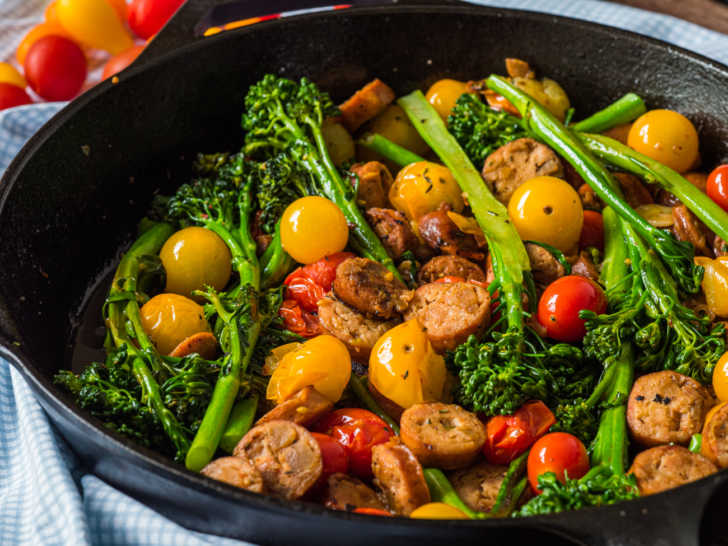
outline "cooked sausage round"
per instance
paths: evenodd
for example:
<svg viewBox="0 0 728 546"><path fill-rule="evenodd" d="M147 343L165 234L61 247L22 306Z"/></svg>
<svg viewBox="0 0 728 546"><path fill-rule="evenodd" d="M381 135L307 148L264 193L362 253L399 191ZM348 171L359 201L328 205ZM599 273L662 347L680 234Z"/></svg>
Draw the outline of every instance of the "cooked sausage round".
<svg viewBox="0 0 728 546"><path fill-rule="evenodd" d="M433 283L422 285L415 291L415 295L405 316L408 320L415 318L422 324L435 351L440 352L453 349L465 341L468 337L484 328L488 325L490 316L490 295L486 289L468 282L458 282L454 283Z"/></svg>
<svg viewBox="0 0 728 546"><path fill-rule="evenodd" d="M485 426L474 414L457 405L434 402L414 405L404 411L400 421L400 436L403 442L414 454L422 465L436 467L448 470L462 468L471 464L481 450L486 439Z"/></svg>
<svg viewBox="0 0 728 546"><path fill-rule="evenodd" d="M324 497L324 505L329 509L345 511L352 511L358 508L366 508L385 509L384 505L377 495L374 490L357 478L341 473L335 473L328 477L326 493Z"/></svg>
<svg viewBox="0 0 728 546"><path fill-rule="evenodd" d="M343 261L337 268L333 288L334 294L345 303L370 317L376 317L382 319L390 319L396 317L406 309L413 295L411 291L383 265L370 259L354 257Z"/></svg>
<svg viewBox="0 0 728 546"><path fill-rule="evenodd" d="M384 443L372 447L372 469L375 485L382 490L387 500L390 509L396 513L407 516L418 507L430 501L430 494L424 476L422 466L409 449L396 437Z"/></svg>
<svg viewBox="0 0 728 546"><path fill-rule="evenodd" d="M373 118L384 110L388 104L394 100L396 96L394 91L386 84L377 78L367 84L346 101L340 105L341 116L342 122L349 131L353 132L368 120Z"/></svg>
<svg viewBox="0 0 728 546"><path fill-rule="evenodd" d="M626 202L633 208L643 205L654 203L652 196L649 191L636 176L629 173L614 173L615 178L619 184L624 196Z"/></svg>
<svg viewBox="0 0 728 546"><path fill-rule="evenodd" d="M728 467L728 404L717 409L704 424L702 431L703 454L707 456L720 468L724 468Z"/></svg>
<svg viewBox="0 0 728 546"><path fill-rule="evenodd" d="M581 251L576 262L572 263L571 272L573 275L577 275L585 277L595 281L599 281L599 272L588 253L585 251Z"/></svg>
<svg viewBox="0 0 728 546"><path fill-rule="evenodd" d="M248 458L261 474L265 489L269 492L290 500L300 498L320 477L322 470L322 457L318 443L308 430L289 421L277 420L255 426L242 438L234 450L233 455Z"/></svg>
<svg viewBox="0 0 728 546"><path fill-rule="evenodd" d="M377 161L370 161L365 163L359 163L355 164L351 167L352 179L352 183L357 185L357 202L362 206L366 208L375 207L386 207L390 206L388 196L389 189L393 182L392 176L385 165Z"/></svg>
<svg viewBox="0 0 728 546"><path fill-rule="evenodd" d="M538 285L547 286L559 278L564 276L566 272L564 267L553 254L541 246L531 243L526 243L525 247L530 261L533 278Z"/></svg>
<svg viewBox="0 0 728 546"><path fill-rule="evenodd" d="M513 141L497 149L486 158L482 172L483 177L493 193L502 203L507 204L511 196L519 186L532 178L539 176L548 176L563 177L564 173L562 164L558 157L549 147L530 138L522 138Z"/></svg>
<svg viewBox="0 0 728 546"><path fill-rule="evenodd" d="M419 241L411 229L408 221L402 213L393 209L372 207L366 210L366 216L369 223L374 231L380 239L390 255L395 260L399 259L402 254L408 250L415 251L419 245Z"/></svg>
<svg viewBox="0 0 728 546"><path fill-rule="evenodd" d="M306 386L276 406L261 417L256 423L257 426L270 421L279 420L289 421L302 426L306 426L315 422L322 416L333 408L333 403L310 386Z"/></svg>
<svg viewBox="0 0 728 546"><path fill-rule="evenodd" d="M488 512L494 507L503 480L508 470L508 465L496 465L486 462L481 462L475 466L455 472L449 475L450 480L457 494L469 508L477 511Z"/></svg>
<svg viewBox="0 0 728 546"><path fill-rule="evenodd" d="M422 284L430 283L447 276L454 276L461 277L468 281L472 280L480 282L485 282L486 278L485 274L479 266L472 262L459 256L444 255L435 257L423 265L418 274L418 281Z"/></svg>
<svg viewBox="0 0 728 546"><path fill-rule="evenodd" d="M638 487L641 495L648 495L658 493L702 478L718 471L717 467L709 460L701 454L694 453L681 446L673 445L664 445L648 449L638 454L628 472L635 475Z"/></svg>
<svg viewBox="0 0 728 546"><path fill-rule="evenodd" d="M418 229L421 236L430 248L446 254L459 255L473 259L484 259L484 253L479 247L474 236L462 232L447 214L448 207L443 207L424 215L418 220Z"/></svg>
<svg viewBox="0 0 728 546"><path fill-rule="evenodd" d="M318 301L318 315L321 325L326 332L336 337L346 345L353 359L359 361L368 362L369 355L377 340L387 331L397 324L396 320L385 321L368 318L364 315L332 297L327 296Z"/></svg>
<svg viewBox="0 0 728 546"><path fill-rule="evenodd" d="M236 456L222 457L214 460L207 464L200 472L209 477L252 492L262 493L264 489L263 478L258 470L247 458Z"/></svg>
<svg viewBox="0 0 728 546"><path fill-rule="evenodd" d="M705 417L712 404L712 398L706 388L691 378L673 371L666 370L645 375L636 380L630 393L627 408L627 421L632 436L637 443L646 446L651 446L668 443L687 444L694 433L700 432Z"/></svg>

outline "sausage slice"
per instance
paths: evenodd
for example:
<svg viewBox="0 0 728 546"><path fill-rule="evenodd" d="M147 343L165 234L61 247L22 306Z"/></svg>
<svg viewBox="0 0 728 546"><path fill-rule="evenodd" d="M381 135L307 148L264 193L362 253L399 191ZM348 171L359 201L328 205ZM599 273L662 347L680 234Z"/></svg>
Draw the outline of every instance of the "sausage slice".
<svg viewBox="0 0 728 546"><path fill-rule="evenodd" d="M375 485L381 489L387 499L390 509L396 513L407 516L418 507L430 501L430 494L424 476L422 466L409 449L396 437L384 443L372 447L372 468Z"/></svg>
<svg viewBox="0 0 728 546"><path fill-rule="evenodd" d="M209 477L252 492L262 493L264 489L263 478L258 470L247 458L235 456L217 458L208 464L199 472Z"/></svg>
<svg viewBox="0 0 728 546"><path fill-rule="evenodd" d="M652 196L649 191L635 175L628 173L620 172L613 175L619 184L624 196L626 202L633 208L643 205L654 203Z"/></svg>
<svg viewBox="0 0 728 546"><path fill-rule="evenodd" d="M528 242L525 246L530 261L533 278L538 285L547 286L559 278L564 276L566 271L564 267L553 254L541 246Z"/></svg>
<svg viewBox="0 0 728 546"><path fill-rule="evenodd" d="M247 457L262 476L265 489L269 492L283 497L289 500L300 498L320 477L322 470L322 457L318 443L308 430L289 421L277 420L258 425L251 429L240 441L233 452L234 456Z"/></svg>
<svg viewBox="0 0 728 546"><path fill-rule="evenodd" d="M369 355L377 340L386 332L397 324L396 320L384 321L368 318L361 313L334 298L327 296L318 301L318 315L321 325L325 331L342 341L346 346L354 360L368 363Z"/></svg>
<svg viewBox="0 0 728 546"><path fill-rule="evenodd" d="M687 444L694 433L700 432L705 417L712 404L713 400L706 388L691 378L673 371L666 370L645 375L636 380L630 393L627 408L627 422L632 436L636 442L644 446L652 446L668 443Z"/></svg>
<svg viewBox="0 0 728 546"><path fill-rule="evenodd" d="M374 317L382 319L390 319L396 317L406 309L412 297L412 292L408 290L405 285L380 263L369 259L356 257L345 260L337 267L336 276L333 285L334 294L342 301L369 317Z"/></svg>
<svg viewBox="0 0 728 546"><path fill-rule="evenodd" d="M502 482L508 470L508 465L496 465L486 462L481 462L475 466L452 473L449 477L453 487L465 504L473 510L487 512L491 510L495 505Z"/></svg>
<svg viewBox="0 0 728 546"><path fill-rule="evenodd" d="M532 178L539 176L553 176L561 178L564 174L563 166L557 155L548 147L530 138L522 138L513 141L497 149L486 158L482 171L482 175L487 184L498 200L507 205L511 196L519 186Z"/></svg>
<svg viewBox="0 0 728 546"><path fill-rule="evenodd" d="M484 445L486 438L486 429L482 422L472 413L457 405L434 402L432 403L416 404L405 410L401 417L400 424L401 429L400 434L402 441L412 452L422 465L448 469L462 468L472 463Z"/></svg>
<svg viewBox="0 0 728 546"><path fill-rule="evenodd" d="M302 426L306 426L315 422L322 416L333 408L333 403L310 386L306 386L276 406L265 414L257 421L256 425L260 425L271 421L280 420L289 421Z"/></svg>
<svg viewBox="0 0 728 546"><path fill-rule="evenodd" d="M351 168L351 172L356 176L352 178L352 183L357 183L357 202L365 208L376 207L386 207L390 206L388 196L389 189L393 182L392 175L385 165L377 161L371 161L364 163L360 163L354 164Z"/></svg>
<svg viewBox="0 0 728 546"><path fill-rule="evenodd" d="M341 473L335 473L328 477L326 493L324 497L324 505L329 509L345 511L352 511L358 508L368 508L385 509L384 505L377 495L374 490L357 478Z"/></svg>
<svg viewBox="0 0 728 546"><path fill-rule="evenodd" d="M423 265L418 274L418 281L422 284L431 283L443 277L450 276L454 276L461 277L467 281L473 280L480 282L485 282L486 278L485 274L479 266L472 262L459 256L445 255L441 256L436 256Z"/></svg>
<svg viewBox="0 0 728 546"><path fill-rule="evenodd" d="M485 288L467 282L433 283L422 285L416 291L405 317L408 321L415 317L425 329L435 351L440 352L454 349L471 335L486 327L490 317L490 295Z"/></svg>
<svg viewBox="0 0 728 546"><path fill-rule="evenodd" d="M444 254L461 255L469 258L482 260L485 256L474 236L463 232L458 227L448 215L449 205L445 205L436 210L423 215L418 221L419 234L429 247Z"/></svg>
<svg viewBox="0 0 728 546"><path fill-rule="evenodd" d="M675 236L678 240L690 242L694 247L696 254L701 254L707 256L712 256L712 252L708 247L706 240L705 226L684 204L680 204L672 207L673 229Z"/></svg>
<svg viewBox="0 0 728 546"><path fill-rule="evenodd" d="M386 84L377 78L367 84L344 103L340 105L341 116L344 126L352 133L363 124L383 111L389 103L393 101L395 97L394 91Z"/></svg>
<svg viewBox="0 0 728 546"><path fill-rule="evenodd" d="M675 445L662 445L639 453L635 458L629 472L635 475L638 487L641 495L648 495L657 493L692 482L717 472L717 467L708 459L701 454L693 453L684 447Z"/></svg>
<svg viewBox="0 0 728 546"><path fill-rule="evenodd" d="M709 415L709 419L707 419L702 430L702 438L703 446L702 453L720 468L728 467L728 404L724 404Z"/></svg>
<svg viewBox="0 0 728 546"><path fill-rule="evenodd" d="M381 240L390 255L395 260L399 259L402 254L408 250L414 251L418 247L419 242L412 230L407 220L401 212L388 208L381 208L373 207L366 210L365 214L368 221L374 231Z"/></svg>
<svg viewBox="0 0 728 546"><path fill-rule="evenodd" d="M581 251L576 262L574 262L571 268L571 274L582 276L597 282L599 279L599 271L589 255L587 251Z"/></svg>

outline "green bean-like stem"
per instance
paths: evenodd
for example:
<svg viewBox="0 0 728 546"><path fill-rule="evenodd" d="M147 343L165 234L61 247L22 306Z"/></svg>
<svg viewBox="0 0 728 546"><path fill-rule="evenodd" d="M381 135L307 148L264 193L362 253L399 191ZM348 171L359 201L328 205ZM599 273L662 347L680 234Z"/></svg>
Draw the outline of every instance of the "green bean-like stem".
<svg viewBox="0 0 728 546"><path fill-rule="evenodd" d="M526 451L515 459L510 463L500 487L496 500L489 514L494 517L507 517L515 507L523 491L523 487L519 487L523 479L526 468L529 451Z"/></svg>
<svg viewBox="0 0 728 546"><path fill-rule="evenodd" d="M702 447L702 434L700 433L692 434L689 444L688 448L691 452L696 453L701 453Z"/></svg>
<svg viewBox="0 0 728 546"><path fill-rule="evenodd" d="M265 290L279 284L292 269L295 265L295 262L281 246L280 222L276 224L275 233L270 243L260 258L261 270L261 288Z"/></svg>
<svg viewBox="0 0 728 546"><path fill-rule="evenodd" d="M237 444L240 440L250 429L254 420L258 404L258 396L254 394L238 402L233 407L227 425L220 441L219 447L228 453L232 453Z"/></svg>
<svg viewBox="0 0 728 546"><path fill-rule="evenodd" d="M383 136L378 134L368 133L358 140L358 143L400 166L405 166L409 164L424 161L424 159L411 151L395 143Z"/></svg>
<svg viewBox="0 0 728 546"><path fill-rule="evenodd" d="M582 132L602 132L621 124L629 123L647 111L643 99L634 93L628 93L602 110L577 123L570 125L571 130Z"/></svg>

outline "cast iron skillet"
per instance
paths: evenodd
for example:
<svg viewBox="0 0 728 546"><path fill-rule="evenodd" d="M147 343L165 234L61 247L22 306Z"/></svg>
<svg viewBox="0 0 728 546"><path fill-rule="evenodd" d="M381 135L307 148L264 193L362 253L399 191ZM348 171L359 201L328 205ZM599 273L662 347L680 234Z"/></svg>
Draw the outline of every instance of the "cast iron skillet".
<svg viewBox="0 0 728 546"><path fill-rule="evenodd" d="M228 32L164 53L190 37L189 30L215 1L190 1L135 66L121 75L119 84L101 83L54 117L24 148L3 177L0 192L0 355L10 360L28 380L51 419L93 473L189 528L264 543L324 543L369 544L381 541L408 544L468 543L517 544L532 540L569 544L726 544L721 512L728 508L728 471L676 490L610 507L528 519L472 522L431 522L350 515L299 502L289 503L235 489L193 473L102 428L51 384L51 376L69 363L78 323L93 285L113 268L155 191L167 192L188 178L189 160L196 151L234 150L241 142L239 123L242 98L248 86L270 70L292 77L309 76L341 100L376 75L404 93L448 75L464 80L502 71L505 56L523 57L564 86L581 117L631 91L639 92L651 107L673 107L687 114L699 128L705 165L728 160L728 104L723 97L728 85L728 67L654 40L581 21L524 12L457 6L400 6L368 7L289 18Z"/></svg>

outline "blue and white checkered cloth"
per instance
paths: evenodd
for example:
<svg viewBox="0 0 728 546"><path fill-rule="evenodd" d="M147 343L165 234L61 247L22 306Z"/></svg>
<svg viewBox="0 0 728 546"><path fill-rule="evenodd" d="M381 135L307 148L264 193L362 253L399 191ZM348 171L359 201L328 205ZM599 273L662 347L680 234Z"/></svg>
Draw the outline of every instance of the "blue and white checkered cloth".
<svg viewBox="0 0 728 546"><path fill-rule="evenodd" d="M74 455L52 427L21 376L4 361L0 360L0 544L7 546L18 544L48 545L52 544L71 545L99 544L108 545L153 544L158 545L244 544L239 542L188 531L113 488L91 474L83 474ZM687 48L723 62L728 62L728 36L670 17L646 12L623 6L592 0L480 0L475 2L484 5L526 9L590 20L641 33ZM60 104L38 104L0 112L0 174L28 137L64 105Z"/></svg>

